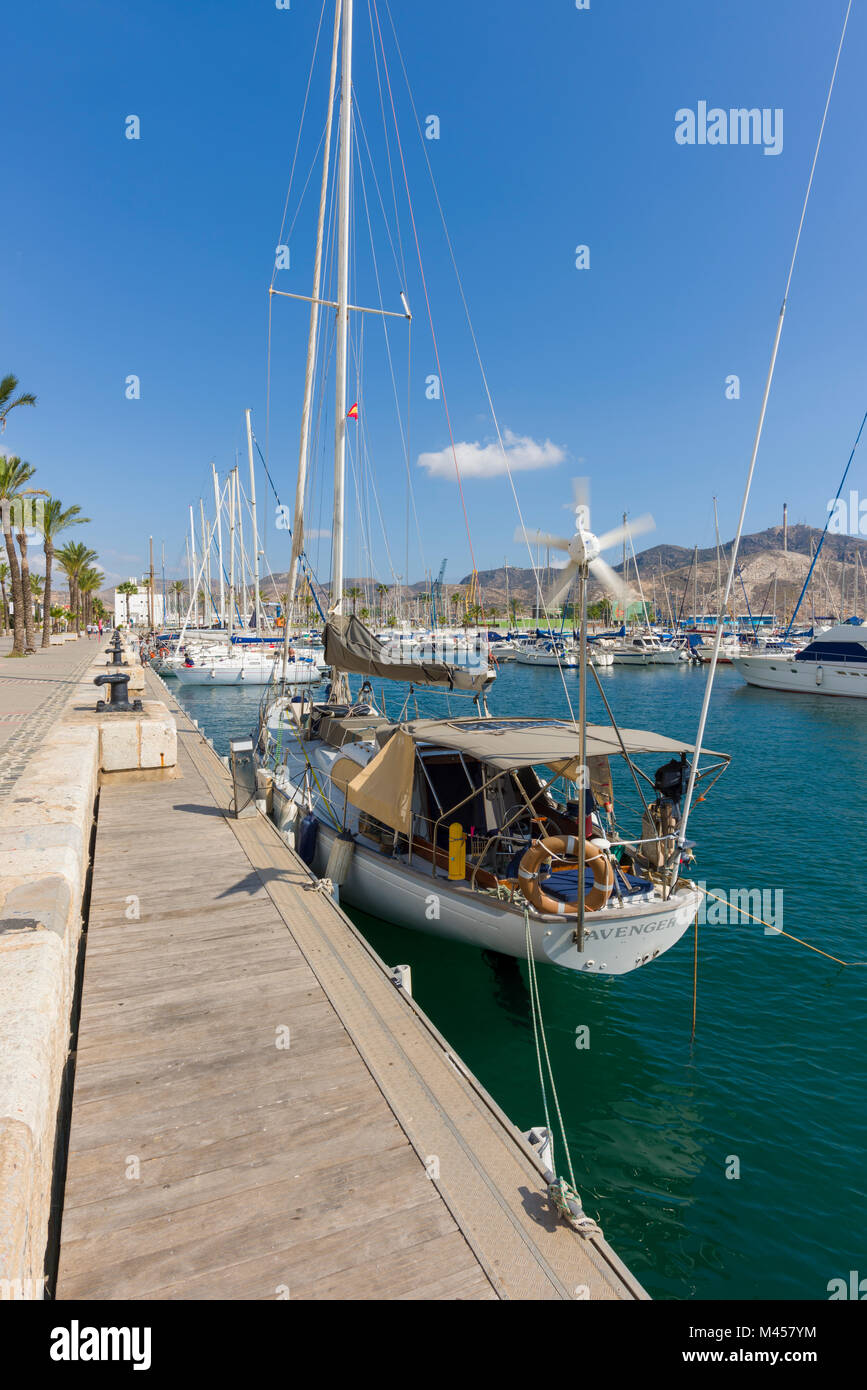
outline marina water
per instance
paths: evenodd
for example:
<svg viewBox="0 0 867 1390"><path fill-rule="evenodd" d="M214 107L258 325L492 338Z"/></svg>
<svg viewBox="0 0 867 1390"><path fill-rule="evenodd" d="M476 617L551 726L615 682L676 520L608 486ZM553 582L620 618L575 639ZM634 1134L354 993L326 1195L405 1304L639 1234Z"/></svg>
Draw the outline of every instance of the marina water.
<svg viewBox="0 0 867 1390"><path fill-rule="evenodd" d="M833 1279L867 1278L867 1217L863 1157L867 1145L865 1000L867 964L847 969L742 916L740 922L699 926L697 1033L692 1043L693 933L650 965L620 978L585 978L549 965L538 971L544 1021L579 1190L586 1208L651 1295L664 1298L825 1299ZM692 875L722 897L734 890L763 890L775 925L846 961L867 961L864 855L859 828L867 824L867 714L858 700L779 695L745 686L734 670L719 668L705 743L732 756L731 767L693 813L688 831L698 855ZM415 999L520 1129L544 1123L524 963L406 930L352 911L358 927L388 964L411 964ZM611 668L598 673L620 724L689 739L694 737L706 672L683 664L673 668ZM221 752L256 725L261 689L187 687L182 703ZM564 691L556 669L503 665L489 700L491 714L569 717ZM591 678L587 717L604 724L607 717ZM425 712L447 714L446 697L433 697ZM577 712L577 671L565 676ZM453 714L473 713L465 701L452 701Z"/></svg>

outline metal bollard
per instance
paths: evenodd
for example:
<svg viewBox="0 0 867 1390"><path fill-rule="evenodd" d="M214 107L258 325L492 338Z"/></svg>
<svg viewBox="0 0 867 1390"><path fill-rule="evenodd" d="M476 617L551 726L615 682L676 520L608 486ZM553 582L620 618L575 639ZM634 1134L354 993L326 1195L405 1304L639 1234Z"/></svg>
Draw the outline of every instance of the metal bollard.
<svg viewBox="0 0 867 1390"><path fill-rule="evenodd" d="M129 675L118 672L107 673L94 677L94 684L98 686L104 684L109 687L109 697L107 702L101 699L97 701L96 712L141 712L143 708L141 700L137 699L130 702L128 689Z"/></svg>
<svg viewBox="0 0 867 1390"><path fill-rule="evenodd" d="M110 657L110 664L125 666L129 664L122 659L122 644L119 633L115 633L115 637L108 649L104 653Z"/></svg>

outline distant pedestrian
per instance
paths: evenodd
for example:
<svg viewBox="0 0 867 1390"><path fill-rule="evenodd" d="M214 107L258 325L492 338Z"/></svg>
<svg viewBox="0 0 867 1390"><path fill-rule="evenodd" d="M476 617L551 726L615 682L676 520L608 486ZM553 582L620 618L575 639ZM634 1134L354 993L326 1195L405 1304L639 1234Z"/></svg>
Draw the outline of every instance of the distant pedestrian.
<svg viewBox="0 0 867 1390"><path fill-rule="evenodd" d="M98 635L101 640L103 633L103 623L101 617L98 622Z"/></svg>

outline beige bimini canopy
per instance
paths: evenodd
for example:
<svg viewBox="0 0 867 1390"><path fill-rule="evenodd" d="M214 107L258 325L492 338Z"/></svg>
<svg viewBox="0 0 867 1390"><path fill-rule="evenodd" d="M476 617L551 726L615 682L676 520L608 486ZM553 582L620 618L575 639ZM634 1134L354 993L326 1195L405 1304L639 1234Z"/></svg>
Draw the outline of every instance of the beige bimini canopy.
<svg viewBox="0 0 867 1390"><path fill-rule="evenodd" d="M502 719L465 718L450 720L416 720L397 727L370 763L348 782L347 797L352 804L405 835L411 832L415 750L425 745L468 754L498 772L540 764L563 776L575 776L579 766L579 725L571 721L549 721L526 718ZM694 745L648 731L620 730L625 749L631 756L643 753L676 755L694 752ZM609 726L588 725L586 745L589 760L623 753L617 736ZM728 761L728 756L704 749L706 755Z"/></svg>
<svg viewBox="0 0 867 1390"><path fill-rule="evenodd" d="M463 718L451 720L415 720L404 726L417 745L427 744L462 752L500 771L542 764L565 773L567 764L578 764L580 731L578 722L542 720L530 718ZM675 755L695 753L694 745L650 731L621 729L620 736L627 753L631 755L646 753ZM588 757L618 755L622 753L621 744L613 727L588 724L586 731L586 751ZM707 756L728 760L728 755L702 749Z"/></svg>

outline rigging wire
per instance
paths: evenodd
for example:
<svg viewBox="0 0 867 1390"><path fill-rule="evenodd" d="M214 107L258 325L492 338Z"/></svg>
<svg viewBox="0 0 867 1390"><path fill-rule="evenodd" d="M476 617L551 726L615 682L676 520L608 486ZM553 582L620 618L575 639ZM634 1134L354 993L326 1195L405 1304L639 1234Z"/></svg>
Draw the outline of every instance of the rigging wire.
<svg viewBox="0 0 867 1390"><path fill-rule="evenodd" d="M440 387L467 535L474 576L477 569L468 514L445 384L440 358L438 342L435 328L413 205L409 188L409 182L399 130L387 59L380 26L376 0L372 0L383 61L383 66L395 130L395 136L402 172L427 313L432 339Z"/></svg>
<svg viewBox="0 0 867 1390"><path fill-rule="evenodd" d="M506 469L506 473L530 560L530 565L539 594L547 629L552 631L552 624L541 585L539 573L533 555L508 456L489 384L452 242L422 129L406 66L398 39L389 3L385 0L385 9L389 19L414 118L433 190L444 234L481 376L489 408ZM560 676L571 719L575 717L564 669L560 660L560 654L555 650ZM372 0L375 11L377 0Z"/></svg>
<svg viewBox="0 0 867 1390"><path fill-rule="evenodd" d="M836 504L839 499L851 466L867 420L867 410L865 412L834 499L829 510L829 514L798 600L784 634L784 640L788 637L805 595L825 539ZM841 608L841 621L843 616Z"/></svg>
<svg viewBox="0 0 867 1390"><path fill-rule="evenodd" d="M679 845L684 844L696 775L718 661L722 635L722 625L733 585L739 550L767 408L773 381L788 299L827 118L838 70L853 0L848 0L847 7L820 126L780 311L747 476L723 599L717 621L715 640L707 677L695 745L696 754L691 764L689 780L678 835Z"/></svg>
<svg viewBox="0 0 867 1390"><path fill-rule="evenodd" d="M312 82L327 0L322 0L322 7L320 13L302 107L301 117L290 172L280 229L278 244L284 244L284 232L304 123ZM269 293L266 371L266 453L269 453L270 426L271 382L271 297ZM270 287L273 288L277 268L275 259L272 264Z"/></svg>

